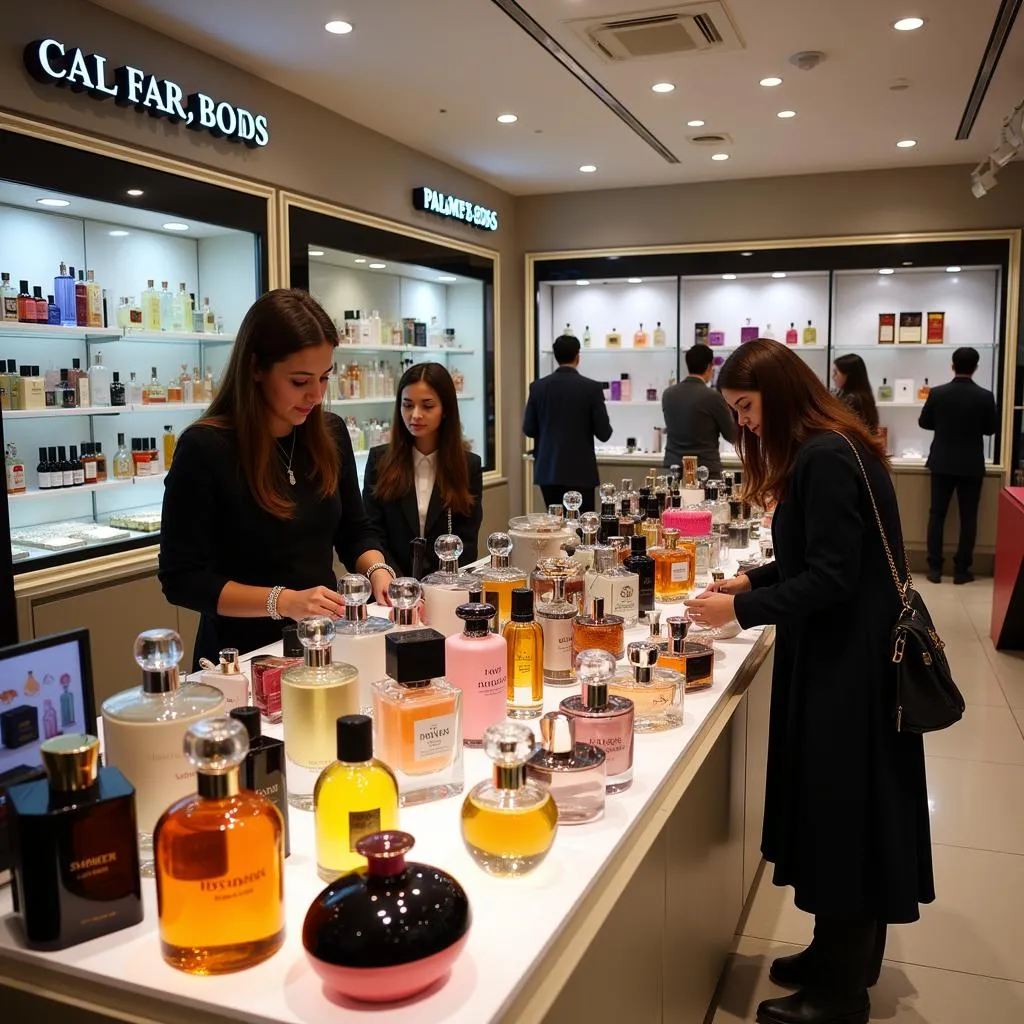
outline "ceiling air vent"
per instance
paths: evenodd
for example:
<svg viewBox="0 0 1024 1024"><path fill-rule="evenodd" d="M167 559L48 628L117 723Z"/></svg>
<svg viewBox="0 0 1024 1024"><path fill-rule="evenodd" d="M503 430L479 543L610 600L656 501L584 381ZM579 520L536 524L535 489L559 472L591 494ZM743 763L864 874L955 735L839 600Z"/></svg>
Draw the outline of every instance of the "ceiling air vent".
<svg viewBox="0 0 1024 1024"><path fill-rule="evenodd" d="M689 136L689 141L693 144L705 146L713 146L730 145L733 141L730 135L723 133L709 133Z"/></svg>
<svg viewBox="0 0 1024 1024"><path fill-rule="evenodd" d="M743 49L743 44L722 0L705 1L625 14L612 18L578 20L570 23L586 42L606 59L618 62L644 58L705 52Z"/></svg>

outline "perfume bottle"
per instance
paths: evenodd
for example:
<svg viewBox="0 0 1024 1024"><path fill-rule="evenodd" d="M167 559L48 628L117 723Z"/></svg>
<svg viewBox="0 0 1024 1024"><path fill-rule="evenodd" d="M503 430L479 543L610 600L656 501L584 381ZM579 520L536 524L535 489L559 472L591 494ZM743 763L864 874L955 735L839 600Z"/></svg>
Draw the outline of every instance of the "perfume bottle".
<svg viewBox="0 0 1024 1024"><path fill-rule="evenodd" d="M930 386L927 376L918 390L917 397L919 401L926 401L930 392Z"/></svg>
<svg viewBox="0 0 1024 1024"><path fill-rule="evenodd" d="M124 433L118 433L118 447L113 458L112 471L114 479L125 480L131 479L135 473L131 456L125 444L125 437Z"/></svg>
<svg viewBox="0 0 1024 1024"><path fill-rule="evenodd" d="M669 668L657 667L660 651L657 642L647 640L630 643L627 648L629 667L619 670L608 688L610 694L633 701L635 714L633 728L637 733L658 732L681 727L683 723L683 702L684 676L680 671Z"/></svg>
<svg viewBox="0 0 1024 1024"><path fill-rule="evenodd" d="M208 297L204 297L202 310L203 322L203 332L209 334L216 333L216 319L215 314L210 305L210 301Z"/></svg>
<svg viewBox="0 0 1024 1024"><path fill-rule="evenodd" d="M188 371L187 363L181 364L181 374L180 379L183 403L188 404L193 404L195 400L194 382Z"/></svg>
<svg viewBox="0 0 1024 1024"><path fill-rule="evenodd" d="M617 349L621 347L621 334L614 327L611 332L607 333L605 337L605 347Z"/></svg>
<svg viewBox="0 0 1024 1024"><path fill-rule="evenodd" d="M585 598L588 607L595 597L601 597L611 614L622 617L626 629L636 625L639 617L639 576L618 564L617 554L613 548L600 546L594 549L594 566L586 573Z"/></svg>
<svg viewBox="0 0 1024 1024"><path fill-rule="evenodd" d="M6 473L6 485L8 494L21 494L27 492L27 481L24 461L17 456L17 450L14 443L8 443L6 447L5 469Z"/></svg>
<svg viewBox="0 0 1024 1024"><path fill-rule="evenodd" d="M248 738L248 751L240 769L240 785L245 789L255 792L274 803L281 815L284 827L284 856L290 856L290 843L285 754L283 742L278 738L262 735L261 710L254 706L233 707L229 716L243 724Z"/></svg>
<svg viewBox="0 0 1024 1024"><path fill-rule="evenodd" d="M129 376L129 380L125 387L125 397L128 405L138 405L143 403L143 391L141 385L136 379L136 375L134 371L130 371Z"/></svg>
<svg viewBox="0 0 1024 1024"><path fill-rule="evenodd" d="M653 554L655 569L655 599L659 602L667 603L683 601L691 592L696 574L696 544L687 542L680 548L679 541L679 530L667 528L662 531L664 546L656 550Z"/></svg>
<svg viewBox="0 0 1024 1024"><path fill-rule="evenodd" d="M391 605L391 616L395 630L417 629L421 627L420 610L422 595L422 589L419 581L412 577L399 577L391 582L388 587L388 598Z"/></svg>
<svg viewBox="0 0 1024 1024"><path fill-rule="evenodd" d="M630 537L630 555L623 560L623 568L632 573L636 574L639 580L638 595L638 614L640 619L646 619L647 612L654 609L655 597L655 561L646 553L646 541L644 537L635 535Z"/></svg>
<svg viewBox="0 0 1024 1024"><path fill-rule="evenodd" d="M692 621L686 616L673 616L666 620L670 632L668 649L661 655L660 662L663 668L671 668L683 674L685 679L685 692L692 692L710 688L713 683L713 669L714 655L713 644L707 641L686 639Z"/></svg>
<svg viewBox="0 0 1024 1024"><path fill-rule="evenodd" d="M472 573L481 581L478 585L482 592L483 601L497 608L496 617L491 627L495 632L501 633L511 616L511 595L513 590L527 586L527 576L526 571L509 565L512 541L509 535L503 532L494 532L487 537L487 548L490 555L490 564L479 568Z"/></svg>
<svg viewBox="0 0 1024 1024"><path fill-rule="evenodd" d="M232 648L225 648L219 652L217 666L203 658L200 663L204 669L200 676L200 681L222 691L225 699L225 712L229 713L236 708L248 706L250 697L250 685L248 676L241 671L239 660L239 650Z"/></svg>
<svg viewBox="0 0 1024 1024"><path fill-rule="evenodd" d="M579 519L579 529L582 540L572 551L570 558L581 566L584 573L593 565L594 557L594 549L597 544L598 535L600 528L600 518L596 512L586 512ZM580 593L580 601L582 602L584 594Z"/></svg>
<svg viewBox="0 0 1024 1024"><path fill-rule="evenodd" d="M134 788L116 767L99 767L99 740L94 736L70 733L45 740L38 749L48 777L11 786L6 790L6 810L10 830L13 906L21 920L27 948L56 951L142 922L143 910L136 831Z"/></svg>
<svg viewBox="0 0 1024 1024"><path fill-rule="evenodd" d="M18 309L17 300L18 294L10 283L10 274L6 272L0 274L0 319L9 322L18 322ZM75 326L77 321L73 320L68 326ZM75 307L72 302L72 313Z"/></svg>
<svg viewBox="0 0 1024 1024"><path fill-rule="evenodd" d="M120 380L120 372L114 371L112 375L112 381L110 387L110 406L126 407L126 389L124 384Z"/></svg>
<svg viewBox="0 0 1024 1024"><path fill-rule="evenodd" d="M558 809L549 792L527 776L526 765L534 751L534 737L529 727L516 721L490 726L485 733L484 750L494 763L493 779L479 783L468 793L462 805L461 822L463 840L474 861L489 874L504 877L523 875L539 866L552 846L557 831Z"/></svg>
<svg viewBox="0 0 1024 1024"><path fill-rule="evenodd" d="M582 343L583 347L591 348L592 339L590 330L589 325L585 325L584 334L583 333Z"/></svg>
<svg viewBox="0 0 1024 1024"><path fill-rule="evenodd" d="M423 622L447 637L462 632L462 623L456 613L457 607L470 601L470 594L480 589L480 579L472 574L459 570L458 560L463 550L462 539L455 535L447 534L438 537L433 547L439 562L439 570L423 578L421 582L423 593Z"/></svg>
<svg viewBox="0 0 1024 1024"><path fill-rule="evenodd" d="M225 713L225 700L220 690L203 683L179 686L179 664L185 651L180 636L170 629L154 629L140 633L134 645L135 660L142 670L142 685L110 696L102 705L105 764L119 769L135 786L142 873L150 876L153 871L153 830L160 815L170 804L191 792L194 773L183 751L183 737L193 723Z"/></svg>
<svg viewBox="0 0 1024 1024"><path fill-rule="evenodd" d="M103 307L103 293L101 285L95 281L93 270L88 270L86 276L87 306L87 326L95 328L105 327Z"/></svg>
<svg viewBox="0 0 1024 1024"><path fill-rule="evenodd" d="M536 603L536 617L542 628L543 640L542 670L544 683L554 685L572 685L574 677L572 655L573 627L578 611L578 606L567 599L566 588L567 578L556 574L553 578L553 592L551 596Z"/></svg>
<svg viewBox="0 0 1024 1024"><path fill-rule="evenodd" d="M577 658L576 671L582 690L581 694L564 699L559 706L562 711L576 720L576 740L602 748L606 755L606 792L615 794L631 786L633 774L633 730L634 708L631 700L609 694L609 685L614 678L616 670L615 659L605 650L584 650Z"/></svg>
<svg viewBox="0 0 1024 1024"><path fill-rule="evenodd" d="M186 289L186 283L181 281L178 294L174 294L170 324L170 330L177 332L192 332L192 300Z"/></svg>
<svg viewBox="0 0 1024 1024"><path fill-rule="evenodd" d="M154 286L154 279L147 279L147 288L141 293L141 301L143 316L143 321L142 325L144 330L157 332L161 330L160 313L160 297Z"/></svg>
<svg viewBox="0 0 1024 1024"><path fill-rule="evenodd" d="M142 390L142 404L165 404L167 401L167 393L157 374L157 369L155 366L151 368L151 380Z"/></svg>
<svg viewBox="0 0 1024 1024"><path fill-rule="evenodd" d="M167 281L162 281L159 294L160 304L160 319L162 331L169 331L172 329L174 314L174 295L170 292Z"/></svg>
<svg viewBox="0 0 1024 1024"><path fill-rule="evenodd" d="M812 345L817 343L817 330L813 325L812 321L808 320L807 325L803 331L803 343L806 345Z"/></svg>
<svg viewBox="0 0 1024 1024"><path fill-rule="evenodd" d="M285 923L283 892L283 820L276 806L262 795L240 787L239 770L248 750L247 732L241 723L225 716L193 724L185 735L184 750L197 775L197 791L173 803L158 821L154 835L160 939L164 960L173 967L191 974L221 974L252 967L273 955L285 941Z"/></svg>
<svg viewBox="0 0 1024 1024"><path fill-rule="evenodd" d="M512 592L512 614L510 622L504 627L503 636L507 646L507 712L509 717L515 719L530 719L540 717L543 704L543 666L544 650L543 631L541 625L534 620L534 596L531 589L519 588Z"/></svg>
<svg viewBox="0 0 1024 1024"><path fill-rule="evenodd" d="M462 691L463 725L463 742L466 747L482 747L485 729L506 717L508 661L507 645L504 637L491 632L489 628L497 609L491 603L467 603L457 608L457 614L465 623L464 632L447 638L445 642L445 660L447 677L451 685Z"/></svg>
<svg viewBox="0 0 1024 1024"><path fill-rule="evenodd" d="M878 386L878 400L881 402L885 402L892 401L894 396L894 391L892 385L888 385L887 378L883 378L882 384Z"/></svg>
<svg viewBox="0 0 1024 1024"><path fill-rule="evenodd" d="M654 347L666 347L666 333L660 321L658 321L653 332L653 343Z"/></svg>
<svg viewBox="0 0 1024 1024"><path fill-rule="evenodd" d="M88 375L90 383L90 392L93 404L98 407L111 406L111 386L112 380L111 371L102 363L102 351L97 351L95 360L88 368Z"/></svg>
<svg viewBox="0 0 1024 1024"><path fill-rule="evenodd" d="M633 342L634 348L646 348L648 345L648 334L643 329L642 321L634 335Z"/></svg>
<svg viewBox="0 0 1024 1024"><path fill-rule="evenodd" d="M334 760L336 745L334 724L339 717L359 712L359 691L357 670L349 664L332 662L331 650L335 634L334 622L326 617L306 617L298 623L297 636L304 649L304 663L287 669L281 675L281 703L288 768L288 799L291 806L306 810L312 810L315 784L322 770Z"/></svg>
<svg viewBox="0 0 1024 1024"><path fill-rule="evenodd" d="M165 472L170 468L176 446L176 435L172 426L168 424L164 426L164 432L162 436L163 460L163 467Z"/></svg>
<svg viewBox="0 0 1024 1024"><path fill-rule="evenodd" d="M366 606L372 595L372 588L368 578L358 574L347 574L338 581L338 592L344 598L345 608L344 618L336 622L332 654L332 660L353 666L358 674L359 708L369 708L372 702L371 684L385 675L385 650L384 635L394 627L390 620L379 616L368 616Z"/></svg>
<svg viewBox="0 0 1024 1024"><path fill-rule="evenodd" d="M385 635L387 676L373 683L374 744L380 759L390 767L398 780L401 806L407 806L445 798L463 791L463 780L461 691L445 680L445 637L435 629L425 629L397 631Z"/></svg>
<svg viewBox="0 0 1024 1024"><path fill-rule="evenodd" d="M617 660L624 656L624 623L622 617L617 615L605 615L605 600L600 597L594 597L590 603L590 614L579 614L573 622L572 645L573 665L582 651L590 649L599 649L607 651Z"/></svg>
<svg viewBox="0 0 1024 1024"><path fill-rule="evenodd" d="M550 712L540 720L541 748L535 751L527 764L527 776L548 791L555 801L559 825L585 824L603 817L606 797L606 753L597 746L576 741L576 720L561 712Z"/></svg>
<svg viewBox="0 0 1024 1024"><path fill-rule="evenodd" d="M373 722L367 715L341 716L336 723L337 760L326 768L317 781L314 794L315 831L317 870L322 880L331 881L343 874L365 867L366 859L356 849L358 842L366 836L399 828L399 798L398 783L390 768L373 757Z"/></svg>
<svg viewBox="0 0 1024 1024"><path fill-rule="evenodd" d="M794 346L798 344L798 334L795 328L795 322L791 322L790 327L787 331L785 337L785 341L787 345Z"/></svg>

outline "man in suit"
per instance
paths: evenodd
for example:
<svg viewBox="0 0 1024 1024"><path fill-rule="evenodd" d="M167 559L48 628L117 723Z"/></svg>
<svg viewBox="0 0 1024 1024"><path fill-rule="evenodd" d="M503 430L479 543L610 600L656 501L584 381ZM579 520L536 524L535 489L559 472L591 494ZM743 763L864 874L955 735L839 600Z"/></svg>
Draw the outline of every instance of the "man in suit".
<svg viewBox="0 0 1024 1024"><path fill-rule="evenodd" d="M593 438L606 443L613 434L600 383L583 376L578 371L580 344L576 337L561 334L553 343L553 353L558 366L553 373L532 383L524 414L523 433L535 441L535 483L540 486L546 505L561 504L565 491L578 490L583 498L582 511L595 511L595 492L599 479Z"/></svg>
<svg viewBox="0 0 1024 1024"><path fill-rule="evenodd" d="M972 347L960 347L952 356L953 380L930 391L919 419L919 427L935 432L927 463L931 476L931 499L927 535L928 561L928 580L940 583L943 560L943 536L946 515L954 490L957 494L960 522L959 546L954 557L954 584L965 584L975 579L970 571L977 530L978 509L985 469L983 436L994 434L997 428L997 412L992 392L975 384L972 379L979 362L979 352Z"/></svg>
<svg viewBox="0 0 1024 1024"><path fill-rule="evenodd" d="M662 409L667 431L667 439L664 466L681 465L683 456L697 456L699 465L706 466L712 479L720 478L722 471L720 452L720 438L724 437L730 444L736 440L737 431L736 422L725 401L718 391L709 387L713 372L714 351L706 345L698 344L691 347L685 354L688 376L680 383L667 387L662 396Z"/></svg>

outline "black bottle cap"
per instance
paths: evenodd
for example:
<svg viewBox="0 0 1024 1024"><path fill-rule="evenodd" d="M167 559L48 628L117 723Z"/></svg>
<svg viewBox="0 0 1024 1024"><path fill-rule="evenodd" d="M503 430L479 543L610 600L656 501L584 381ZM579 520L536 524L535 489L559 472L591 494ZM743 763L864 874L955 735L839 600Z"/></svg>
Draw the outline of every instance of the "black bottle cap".
<svg viewBox="0 0 1024 1024"><path fill-rule="evenodd" d="M76 461L78 457L78 449L76 445L70 445L69 448L70 459L73 461Z"/></svg>
<svg viewBox="0 0 1024 1024"><path fill-rule="evenodd" d="M118 383L120 379L120 375L118 371L113 371L112 375L114 383ZM77 363L77 359L75 362Z"/></svg>
<svg viewBox="0 0 1024 1024"><path fill-rule="evenodd" d="M81 369L81 362L79 358L72 358L72 367L75 369Z"/></svg>
<svg viewBox="0 0 1024 1024"><path fill-rule="evenodd" d="M443 677L445 670L445 636L431 627L385 634L385 668L387 676L399 683L429 682L433 678Z"/></svg>
<svg viewBox="0 0 1024 1024"><path fill-rule="evenodd" d="M634 535L629 537L630 543L631 555L646 555L646 537L642 535Z"/></svg>
<svg viewBox="0 0 1024 1024"><path fill-rule="evenodd" d="M7 371L10 375L16 373L17 369L16 359L7 359Z"/></svg>
<svg viewBox="0 0 1024 1024"><path fill-rule="evenodd" d="M123 446L125 442L125 434L119 432L117 436L118 440L118 445Z"/></svg>
<svg viewBox="0 0 1024 1024"><path fill-rule="evenodd" d="M48 447L48 458L50 462L56 461L57 457L57 450L55 446L50 446L52 447Z"/></svg>
<svg viewBox="0 0 1024 1024"><path fill-rule="evenodd" d="M534 595L532 590L528 588L517 588L512 590L511 599L511 620L521 622L529 622L534 620Z"/></svg>
<svg viewBox="0 0 1024 1024"><path fill-rule="evenodd" d="M40 369L38 365L33 365L31 368L32 377L36 377L40 376Z"/></svg>
<svg viewBox="0 0 1024 1024"><path fill-rule="evenodd" d="M87 442L83 442L81 445L81 451L82 455L88 455L92 454L92 447L91 443Z"/></svg>
<svg viewBox="0 0 1024 1024"><path fill-rule="evenodd" d="M61 368L59 372L60 374L60 379L62 383L68 383L69 371L67 368Z"/></svg>
<svg viewBox="0 0 1024 1024"><path fill-rule="evenodd" d="M19 369L20 376L27 377L31 375L31 366L21 365Z"/></svg>
<svg viewBox="0 0 1024 1024"><path fill-rule="evenodd" d="M601 502L601 515L615 515L615 507L614 502Z"/></svg>
<svg viewBox="0 0 1024 1024"><path fill-rule="evenodd" d="M45 462L47 458L47 449L44 447L39 447L39 462Z"/></svg>
<svg viewBox="0 0 1024 1024"><path fill-rule="evenodd" d="M284 656L290 658L296 657L301 658L304 656L304 649L297 635L297 624L290 624L282 628L283 652Z"/></svg>
<svg viewBox="0 0 1024 1024"><path fill-rule="evenodd" d="M38 299L42 298L41 286L33 286L33 296Z"/></svg>
<svg viewBox="0 0 1024 1024"><path fill-rule="evenodd" d="M235 707L229 712L229 716L242 723L246 730L251 745L253 740L258 739L261 735L261 714L258 708L251 706Z"/></svg>
<svg viewBox="0 0 1024 1024"><path fill-rule="evenodd" d="M372 720L367 715L358 714L339 717L336 722L337 756L339 761L349 763L358 763L368 761L373 757Z"/></svg>
<svg viewBox="0 0 1024 1024"><path fill-rule="evenodd" d="M102 442L94 442L94 453L98 455L98 454L102 454Z"/></svg>
<svg viewBox="0 0 1024 1024"><path fill-rule="evenodd" d="M28 293L28 281L24 279L20 279L19 283L20 285L20 292L24 294Z"/></svg>
<svg viewBox="0 0 1024 1024"><path fill-rule="evenodd" d="M480 602L478 595L471 594L471 601L461 605L456 609L456 615L466 623L464 634L475 636L486 636L490 630L490 623L498 611L493 604Z"/></svg>
<svg viewBox="0 0 1024 1024"><path fill-rule="evenodd" d="M53 305L55 304L53 295L47 295L47 300L49 305Z"/></svg>

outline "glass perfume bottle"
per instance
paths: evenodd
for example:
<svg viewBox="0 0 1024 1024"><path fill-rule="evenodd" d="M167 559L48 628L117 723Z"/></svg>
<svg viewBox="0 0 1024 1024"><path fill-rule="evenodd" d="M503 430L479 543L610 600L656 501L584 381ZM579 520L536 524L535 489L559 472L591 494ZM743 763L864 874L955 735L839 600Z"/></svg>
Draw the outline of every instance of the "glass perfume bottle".
<svg viewBox="0 0 1024 1024"><path fill-rule="evenodd" d="M536 750L527 764L527 777L538 783L550 793L556 803L559 825L585 824L603 817L606 795L606 756L604 751L592 744L576 742L576 720L561 712L550 712L540 720L541 748Z"/></svg>
<svg viewBox="0 0 1024 1024"><path fill-rule="evenodd" d="M238 649L226 648L219 652L217 666L203 658L200 663L204 670L200 676L200 681L218 689L223 693L226 704L226 713L230 713L234 708L244 707L249 704L250 684L248 676L241 671Z"/></svg>
<svg viewBox="0 0 1024 1024"><path fill-rule="evenodd" d="M666 333L662 326L662 322L658 321L653 332L653 343L654 347L666 347Z"/></svg>
<svg viewBox="0 0 1024 1024"><path fill-rule="evenodd" d="M536 602L536 617L541 626L543 635L543 683L553 685L572 685L574 677L572 655L573 627L578 611L578 606L566 598L566 577L557 574L553 579L553 592L551 596Z"/></svg>
<svg viewBox="0 0 1024 1024"><path fill-rule="evenodd" d="M621 616L605 614L605 603L603 598L597 597L590 602L590 614L579 614L573 622L572 654L574 666L580 653L585 650L592 649L606 650L617 660L624 656L624 623Z"/></svg>
<svg viewBox="0 0 1024 1024"><path fill-rule="evenodd" d="M710 688L713 683L713 673L714 653L713 644L707 640L687 638L692 621L686 616L673 616L666 620L669 630L669 647L660 657L660 663L663 668L671 668L683 674L685 681L685 692L692 692Z"/></svg>
<svg viewBox="0 0 1024 1024"><path fill-rule="evenodd" d="M316 616L302 619L298 624L297 635L304 649L304 663L287 669L281 674L281 704L285 746L288 765L288 799L291 806L306 810L312 810L315 784L322 770L334 761L336 749L335 723L340 716L359 713L359 696L358 673L352 665L332 662L332 646L335 634L334 624L330 618Z"/></svg>
<svg viewBox="0 0 1024 1024"><path fill-rule="evenodd" d="M111 371L102 363L102 351L97 351L95 360L88 368L88 375L90 383L90 392L93 404L98 407L111 405Z"/></svg>
<svg viewBox="0 0 1024 1024"><path fill-rule="evenodd" d="M817 330L812 321L808 320L807 325L803 331L803 343L807 345L812 345L817 343Z"/></svg>
<svg viewBox="0 0 1024 1024"><path fill-rule="evenodd" d="M111 406L122 407L126 407L126 389L124 384L120 380L120 375L118 371L114 371L112 375L112 381L110 387L110 402Z"/></svg>
<svg viewBox="0 0 1024 1024"><path fill-rule="evenodd" d="M894 391L892 385L888 385L887 378L883 378L881 385L878 388L878 401L883 402L892 401L894 396Z"/></svg>
<svg viewBox="0 0 1024 1024"><path fill-rule="evenodd" d="M6 805L11 844L13 908L21 920L26 945L31 949L59 950L142 922L143 912L133 787L116 767L99 767L99 740L93 736L72 733L45 740L38 748L48 777L11 786L6 790Z"/></svg>
<svg viewBox="0 0 1024 1024"><path fill-rule="evenodd" d="M497 614L491 628L500 634L511 617L511 595L513 590L527 586L527 575L525 570L509 565L512 546L511 536L503 532L494 532L487 537L487 548L490 555L490 564L477 569L474 573L482 582L480 586L482 591L483 600L497 608Z"/></svg>
<svg viewBox="0 0 1024 1024"><path fill-rule="evenodd" d="M609 686L609 694L632 700L634 707L634 730L639 733L658 732L681 727L683 723L683 701L684 677L680 671L669 668L657 667L660 653L657 642L647 640L630 643L627 648L628 667L619 670Z"/></svg>
<svg viewBox="0 0 1024 1024"><path fill-rule="evenodd" d="M285 925L283 890L283 820L275 804L257 793L240 787L239 770L249 748L245 727L233 718L221 717L193 724L185 735L184 750L197 775L197 792L172 803L157 823L154 839L156 859L159 926L163 958L171 966L188 973L204 975L228 973L253 966L271 957L284 943Z"/></svg>
<svg viewBox="0 0 1024 1024"><path fill-rule="evenodd" d="M646 348L648 345L648 334L644 331L642 321L634 335L633 342L634 348Z"/></svg>
<svg viewBox="0 0 1024 1024"><path fill-rule="evenodd" d="M642 536L634 536L630 537L630 554L623 560L623 568L637 576L639 581L638 590L638 610L639 618L645 620L648 611L653 610L655 601L655 561L646 553L646 539Z"/></svg>
<svg viewBox="0 0 1024 1024"><path fill-rule="evenodd" d="M398 781L401 806L408 806L445 798L463 791L462 693L445 680L445 638L436 629L396 630L386 635L386 677L373 683L374 744L379 758L391 768Z"/></svg>
<svg viewBox="0 0 1024 1024"><path fill-rule="evenodd" d="M225 713L225 700L220 690L203 683L180 686L179 666L184 650L180 636L170 629L153 629L139 634L134 647L135 660L142 670L142 685L110 696L102 705L105 764L119 769L135 786L142 873L151 876L153 869L152 838L157 820L167 806L192 791L194 773L182 747L183 737L193 723Z"/></svg>
<svg viewBox="0 0 1024 1024"><path fill-rule="evenodd" d="M112 471L114 479L125 480L131 479L134 474L134 470L131 456L125 444L125 437L124 433L118 433L118 447L114 455L112 465Z"/></svg>
<svg viewBox="0 0 1024 1024"><path fill-rule="evenodd" d="M543 705L543 631L541 625L534 620L534 594L529 588L519 588L512 592L512 617L502 633L507 645L507 712L509 717L515 719L530 719L540 717Z"/></svg>
<svg viewBox="0 0 1024 1024"><path fill-rule="evenodd" d="M605 337L605 347L617 349L621 347L621 334L614 327L611 332L607 333Z"/></svg>
<svg viewBox="0 0 1024 1024"><path fill-rule="evenodd" d="M316 783L314 802L317 872L324 881L332 881L340 875L365 867L367 861L356 849L359 840L369 835L398 828L399 810L398 783L390 768L373 757L373 722L366 714L340 717L336 723L337 760L325 769Z"/></svg>
<svg viewBox="0 0 1024 1024"><path fill-rule="evenodd" d="M494 763L493 779L477 784L467 795L462 805L461 822L463 840L474 861L489 874L505 877L523 875L539 866L552 846L557 831L558 811L554 800L547 790L527 776L526 765L534 751L534 737L529 727L521 723L510 722L488 727L484 738L484 750Z"/></svg>
<svg viewBox="0 0 1024 1024"><path fill-rule="evenodd" d="M167 392L163 385L160 381L157 373L157 369L155 366L151 368L151 377L150 382L142 389L142 404L166 404L167 400Z"/></svg>
<svg viewBox="0 0 1024 1024"><path fill-rule="evenodd" d="M924 378L924 383L918 388L917 399L920 401L924 401L928 398L930 391L930 387L928 378Z"/></svg>
<svg viewBox="0 0 1024 1024"><path fill-rule="evenodd" d="M170 330L177 332L192 332L192 315L193 311L191 298L186 289L186 282L180 282L179 291L175 295L173 300Z"/></svg>
<svg viewBox="0 0 1024 1024"><path fill-rule="evenodd" d="M795 322L791 322L790 326L785 335L785 341L787 345L794 346L798 344L798 334L795 328Z"/></svg>
<svg viewBox="0 0 1024 1024"><path fill-rule="evenodd" d="M582 339L582 346L587 348L591 347L592 339L591 332L588 324L585 327Z"/></svg>
<svg viewBox="0 0 1024 1024"><path fill-rule="evenodd" d="M132 405L138 405L143 403L143 390L141 384L137 381L135 372L130 370L129 377L129 381L125 386L125 395L127 404Z"/></svg>
<svg viewBox="0 0 1024 1024"><path fill-rule="evenodd" d="M155 288L153 279L148 279L146 288L141 294L141 302L143 317L142 326L144 330L157 332L161 330L160 311L160 296Z"/></svg>
<svg viewBox="0 0 1024 1024"><path fill-rule="evenodd" d="M370 708L372 701L372 682L385 676L385 650L384 635L395 627L390 620L379 616L369 616L366 606L372 595L372 585L364 575L347 574L338 581L338 591L345 601L345 617L335 623L335 636L332 648L332 660L354 666L358 674L359 708Z"/></svg>
<svg viewBox="0 0 1024 1024"><path fill-rule="evenodd" d="M600 747L606 753L606 793L622 792L632 784L633 772L633 732L634 706L631 700L609 694L609 685L614 678L616 670L615 660L606 650L583 650L577 658L576 671L582 694L564 699L559 706L563 712L576 720L576 740Z"/></svg>
<svg viewBox="0 0 1024 1024"><path fill-rule="evenodd" d="M663 546L653 553L655 569L655 598L658 602L667 603L682 601L690 594L696 574L696 549L694 544L687 544L680 548L679 543L679 530L667 527L663 532Z"/></svg>
<svg viewBox="0 0 1024 1024"><path fill-rule="evenodd" d="M274 803L281 815L284 827L284 856L290 856L290 839L285 754L283 741L275 737L262 735L262 716L259 708L254 706L234 707L230 712L230 717L240 722L246 730L248 741L248 751L240 769L240 785L245 789L255 792Z"/></svg>
<svg viewBox="0 0 1024 1024"><path fill-rule="evenodd" d="M464 632L447 638L445 642L445 660L447 677L451 685L462 691L463 741L466 747L482 747L485 729L506 717L508 658L507 645L504 637L491 632L489 628L497 609L491 603L467 603L457 608L457 614L465 624Z"/></svg>
<svg viewBox="0 0 1024 1024"><path fill-rule="evenodd" d="M441 632L446 637L462 632L462 623L456 613L458 606L470 602L470 594L481 589L479 577L459 569L458 560L463 550L462 539L452 533L438 536L433 547L439 563L439 570L429 574L422 579L423 603L422 619L426 625Z"/></svg>
<svg viewBox="0 0 1024 1024"><path fill-rule="evenodd" d="M88 322L88 327L100 328L104 327L103 298L103 291L101 285L95 281L94 270L88 270L86 275Z"/></svg>
<svg viewBox="0 0 1024 1024"><path fill-rule="evenodd" d="M601 597L610 613L622 617L626 629L636 625L639 617L639 576L618 564L618 559L614 548L600 546L594 549L594 565L586 574L585 599L589 607L595 597Z"/></svg>
<svg viewBox="0 0 1024 1024"><path fill-rule="evenodd" d="M204 297L202 310L203 324L203 332L209 334L217 333L216 324L216 317L211 305L208 297Z"/></svg>

